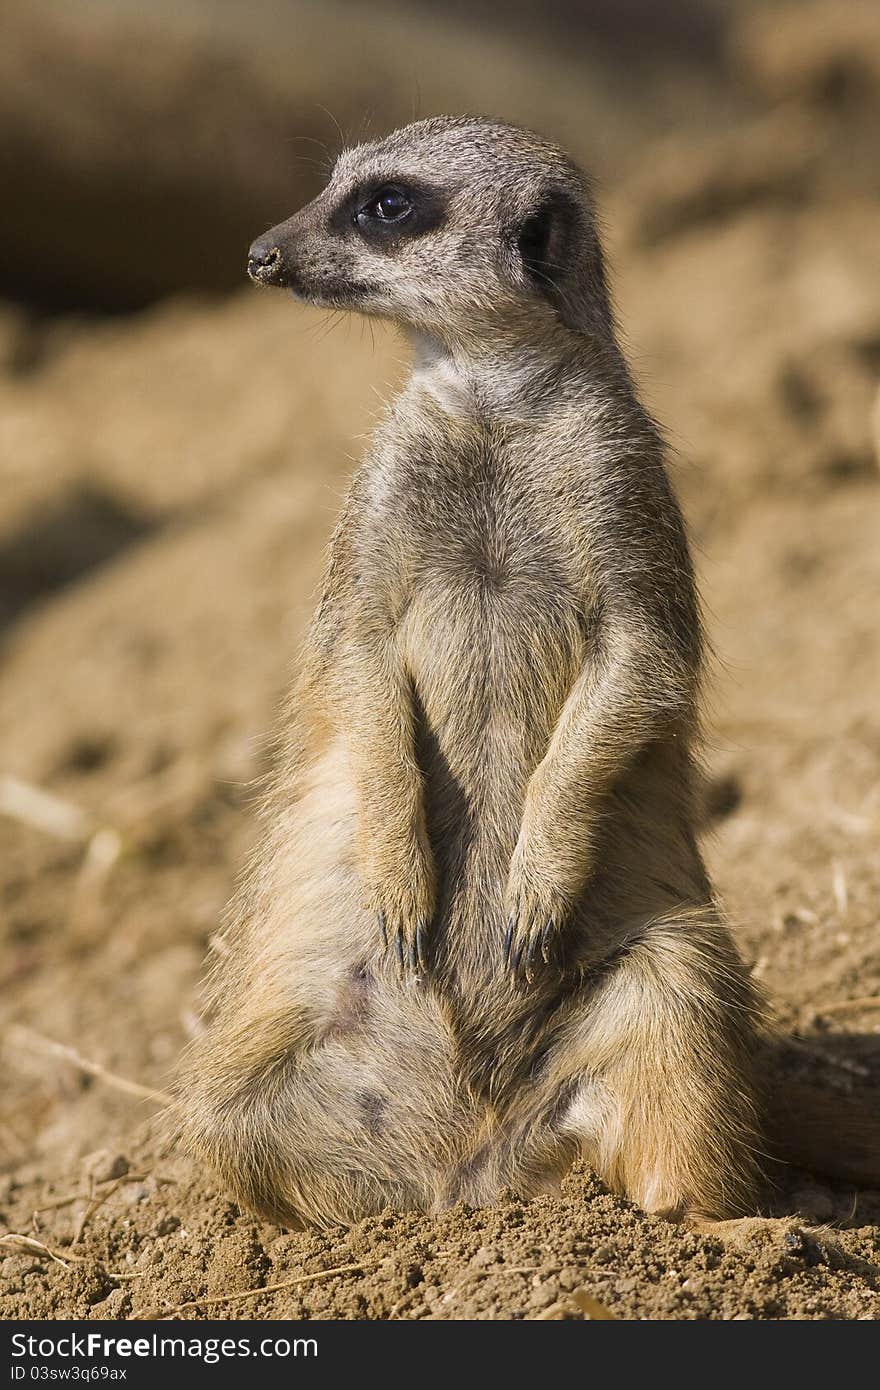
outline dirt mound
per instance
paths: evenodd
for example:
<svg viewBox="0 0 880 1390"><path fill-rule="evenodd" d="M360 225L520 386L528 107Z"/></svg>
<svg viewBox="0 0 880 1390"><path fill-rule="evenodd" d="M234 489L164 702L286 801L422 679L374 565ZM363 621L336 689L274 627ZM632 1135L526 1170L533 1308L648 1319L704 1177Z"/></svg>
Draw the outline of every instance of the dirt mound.
<svg viewBox="0 0 880 1390"><path fill-rule="evenodd" d="M622 1318L866 1318L880 1315L880 1197L793 1172L766 1202L772 1220L705 1237L647 1217L576 1171L559 1197L428 1219L394 1212L333 1234L281 1231L245 1215L160 1140L159 1096L196 1021L199 975L253 832L253 786L271 756L272 730L348 472L405 352L390 333L300 310L286 297L246 290L221 302L173 301L130 320L36 322L17 309L0 314L0 471L8 500L0 525L0 729L0 904L6 1025L2 1040L0 1226L31 1241L0 1244L0 1311L5 1317L126 1317L179 1310L179 1316L484 1318L600 1316L595 1302ZM604 195L621 322L646 396L671 433L676 478L693 530L711 637L719 655L710 701L707 856L748 958L776 1001L780 1019L810 1042L797 1066L833 1089L876 1092L880 1060L880 859L880 639L880 477L875 439L880 343L877 164L864 135L877 98L856 76L833 82L823 68L830 5L754 14L728 40L742 89L718 96L717 128L688 119L636 144ZM880 40L863 17L857 35L835 21L838 74L880 63ZM750 116L741 113L744 89L758 94Z"/></svg>

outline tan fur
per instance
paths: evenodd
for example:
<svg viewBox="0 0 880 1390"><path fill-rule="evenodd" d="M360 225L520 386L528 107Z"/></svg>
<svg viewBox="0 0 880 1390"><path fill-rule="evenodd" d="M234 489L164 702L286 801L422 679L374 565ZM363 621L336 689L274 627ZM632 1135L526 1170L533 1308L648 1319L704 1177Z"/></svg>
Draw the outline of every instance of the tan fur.
<svg viewBox="0 0 880 1390"><path fill-rule="evenodd" d="M563 153L528 133L485 120L429 120L342 155L323 195L252 248L253 277L293 287L306 298L391 317L413 335L414 373L376 433L339 522L286 733L290 748L267 808L266 837L231 913L226 952L213 978L209 1028L190 1052L180 1089L186 1139L242 1201L283 1222L349 1222L389 1204L436 1210L457 1200L490 1203L503 1187L547 1191L580 1152L612 1187L654 1212L722 1217L749 1209L760 1173L759 1002L712 897L695 838L694 783L701 634L690 560L657 429L638 402L614 334L588 185ZM360 230L360 204L378 186L427 186L422 223Z"/></svg>

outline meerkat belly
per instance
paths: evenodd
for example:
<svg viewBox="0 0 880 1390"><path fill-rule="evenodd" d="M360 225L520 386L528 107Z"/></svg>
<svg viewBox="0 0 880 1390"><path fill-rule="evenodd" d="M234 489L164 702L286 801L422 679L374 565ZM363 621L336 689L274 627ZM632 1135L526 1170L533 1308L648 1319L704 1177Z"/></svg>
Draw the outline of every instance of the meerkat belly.
<svg viewBox="0 0 880 1390"><path fill-rule="evenodd" d="M505 842L515 838L527 780L544 753L567 694L584 657L584 631L576 596L564 582L545 583L540 574L492 573L477 567L454 576L440 574L425 583L409 610L400 637L420 707L422 758L430 795L454 794L465 817Z"/></svg>

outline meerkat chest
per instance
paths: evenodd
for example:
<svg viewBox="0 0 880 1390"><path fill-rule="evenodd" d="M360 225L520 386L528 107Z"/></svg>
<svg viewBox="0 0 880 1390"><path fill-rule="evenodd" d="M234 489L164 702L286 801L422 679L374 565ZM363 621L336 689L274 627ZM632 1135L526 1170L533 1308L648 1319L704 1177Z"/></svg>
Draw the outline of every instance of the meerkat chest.
<svg viewBox="0 0 880 1390"><path fill-rule="evenodd" d="M385 547L399 612L398 637L427 703L481 709L481 699L491 687L492 698L524 713L533 697L545 701L557 684L564 690L584 657L586 620L583 547L548 477L541 474L540 460L486 435L463 434L440 450L435 440L419 453L410 452L386 487L384 499L374 518L376 541Z"/></svg>
<svg viewBox="0 0 880 1390"><path fill-rule="evenodd" d="M551 469L542 469L537 449L517 448L488 431L450 430L446 439L429 436L389 469L377 492L372 524L378 545L388 550L389 571L399 576L407 607L427 592L442 590L461 603L470 597L486 605L553 604L572 599L583 590L584 546L573 528L566 503L555 488Z"/></svg>

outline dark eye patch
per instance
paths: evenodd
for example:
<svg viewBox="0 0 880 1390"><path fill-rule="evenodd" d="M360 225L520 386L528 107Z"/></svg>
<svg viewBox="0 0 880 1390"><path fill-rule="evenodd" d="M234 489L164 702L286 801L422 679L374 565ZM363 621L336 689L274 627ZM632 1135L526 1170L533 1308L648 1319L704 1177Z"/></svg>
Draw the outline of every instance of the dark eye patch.
<svg viewBox="0 0 880 1390"><path fill-rule="evenodd" d="M407 190L394 185L386 185L375 194L355 215L356 224L360 225L367 219L374 219L383 222L400 223L411 215L413 210L413 200Z"/></svg>
<svg viewBox="0 0 880 1390"><path fill-rule="evenodd" d="M359 186L333 211L330 220L333 230L342 233L354 233L373 246L392 251L405 240L421 236L442 226L447 216L449 196L447 191L418 181L388 178Z"/></svg>

